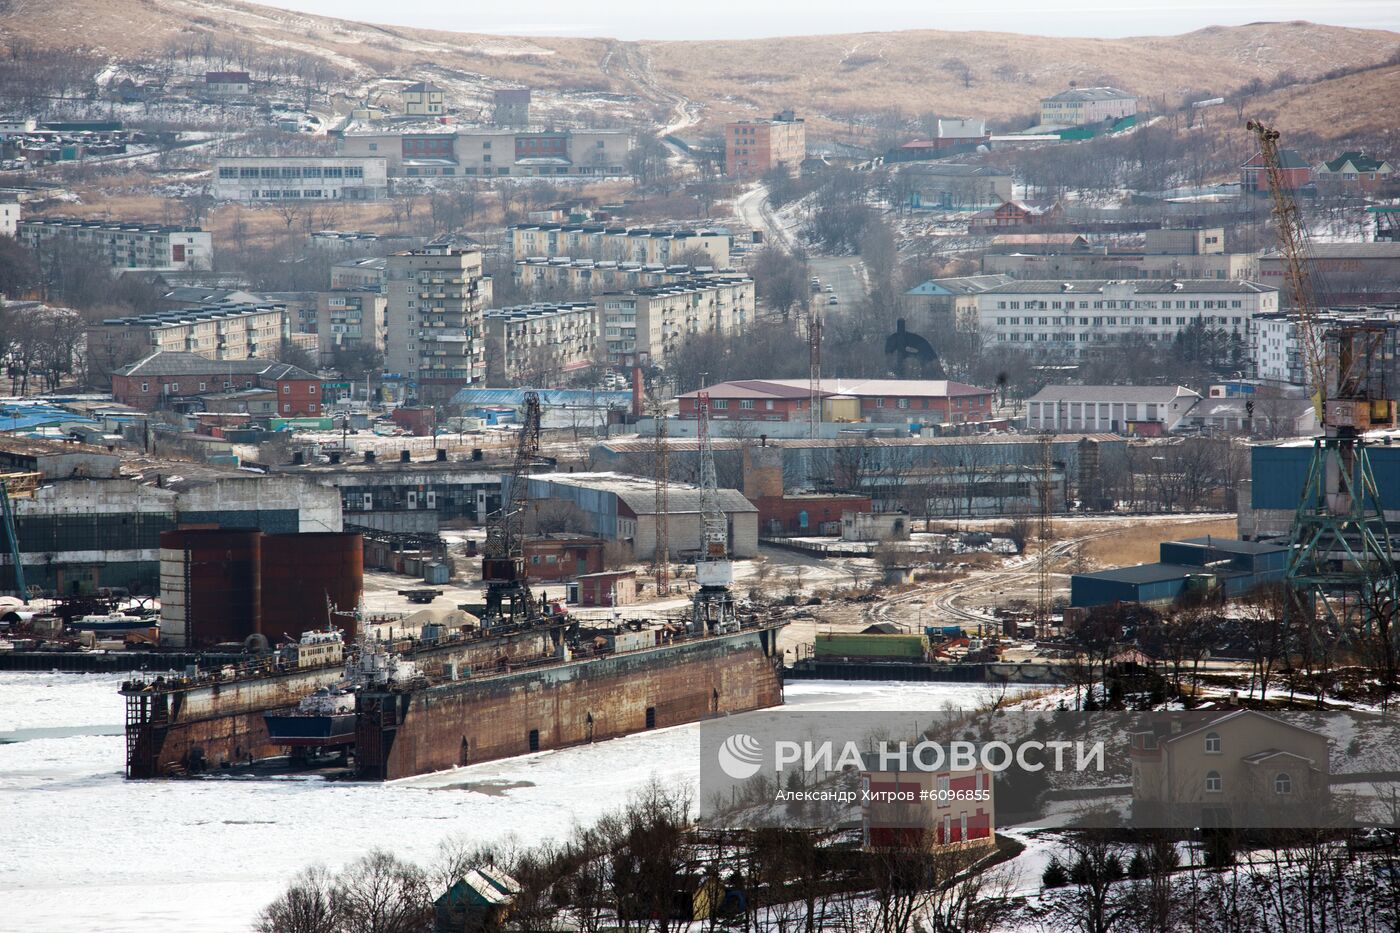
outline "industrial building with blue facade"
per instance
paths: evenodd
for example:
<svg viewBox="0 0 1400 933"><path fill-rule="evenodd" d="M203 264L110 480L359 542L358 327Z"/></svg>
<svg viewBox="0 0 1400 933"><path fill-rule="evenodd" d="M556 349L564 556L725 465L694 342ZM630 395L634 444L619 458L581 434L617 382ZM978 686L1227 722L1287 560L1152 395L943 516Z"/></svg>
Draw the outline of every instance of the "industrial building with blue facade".
<svg viewBox="0 0 1400 933"><path fill-rule="evenodd" d="M1314 451L1312 441L1294 441L1254 447L1251 452L1251 478L1248 489L1239 497L1240 505L1238 523L1239 537L1256 540L1289 535L1307 478ZM1365 447L1380 495L1387 523L1392 535L1400 534L1400 442L1393 442L1393 435L1385 435Z"/></svg>
<svg viewBox="0 0 1400 933"><path fill-rule="evenodd" d="M1208 536L1160 543L1158 563L1073 575L1071 582L1071 607L1088 608L1119 603L1169 603L1188 595L1220 593L1228 598L1240 597L1265 584L1282 581L1286 573L1288 549L1286 542L1269 542L1222 539Z"/></svg>

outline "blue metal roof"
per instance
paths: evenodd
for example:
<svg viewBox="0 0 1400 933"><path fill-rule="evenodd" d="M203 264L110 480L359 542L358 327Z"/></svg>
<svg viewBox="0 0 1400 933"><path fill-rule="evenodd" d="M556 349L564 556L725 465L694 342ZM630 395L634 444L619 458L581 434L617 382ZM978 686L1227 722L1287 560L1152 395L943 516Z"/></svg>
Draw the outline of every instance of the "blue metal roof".
<svg viewBox="0 0 1400 933"><path fill-rule="evenodd" d="M97 424L94 419L45 403L9 403L0 405L0 432L20 432L31 431L37 428L70 424Z"/></svg>

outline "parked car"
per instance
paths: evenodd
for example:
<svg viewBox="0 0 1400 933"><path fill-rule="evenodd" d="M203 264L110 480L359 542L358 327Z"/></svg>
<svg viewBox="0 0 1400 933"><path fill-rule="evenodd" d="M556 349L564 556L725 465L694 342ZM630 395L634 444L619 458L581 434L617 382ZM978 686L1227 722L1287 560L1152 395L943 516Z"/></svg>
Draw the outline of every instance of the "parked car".
<svg viewBox="0 0 1400 933"><path fill-rule="evenodd" d="M839 303L839 298L833 294L828 298L827 303L829 306L838 305Z"/></svg>

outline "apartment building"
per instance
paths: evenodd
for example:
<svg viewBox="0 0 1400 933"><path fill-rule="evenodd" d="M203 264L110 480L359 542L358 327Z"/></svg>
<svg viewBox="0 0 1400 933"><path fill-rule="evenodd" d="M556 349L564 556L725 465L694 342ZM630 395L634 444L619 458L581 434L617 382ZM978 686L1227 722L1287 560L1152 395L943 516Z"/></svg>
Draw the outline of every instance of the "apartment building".
<svg viewBox="0 0 1400 933"><path fill-rule="evenodd" d="M654 288L643 288L621 293L605 293L597 299L602 335L609 362L620 365L649 362L660 365L691 336L704 333L730 334L744 332L754 319L754 288L751 280L727 280L711 279Z"/></svg>
<svg viewBox="0 0 1400 933"><path fill-rule="evenodd" d="M631 262L599 261L563 257L549 258L536 257L515 262L513 274L516 284L533 295L582 295L676 284L700 277L744 278L743 273L729 272L718 273L707 267L695 267L687 265L647 265Z"/></svg>
<svg viewBox="0 0 1400 933"><path fill-rule="evenodd" d="M1251 282L1208 280L1149 281L1076 280L1020 280L990 289L977 296L979 329L983 345L1021 350L1038 356L1085 357L1128 342L1139 341L1169 345L1180 331L1198 320L1207 328L1220 329L1240 340L1247 340L1252 319L1257 315L1278 310L1278 289Z"/></svg>
<svg viewBox="0 0 1400 933"><path fill-rule="evenodd" d="M112 267L120 269L144 269L165 271L186 270L206 270L212 267L212 236L198 227L83 220L59 217L46 217L17 221L17 240L42 255L47 247L67 245L93 249L103 255Z"/></svg>
<svg viewBox="0 0 1400 933"><path fill-rule="evenodd" d="M1077 432L1106 432L1147 436L1159 436L1177 430L1202 398L1199 393L1182 386L1084 386L1050 385L1028 399L1026 425L1030 431Z"/></svg>
<svg viewBox="0 0 1400 933"><path fill-rule="evenodd" d="M487 345L487 366L493 383L498 379L544 387L559 382L567 375L598 363L599 334L597 305L592 302L541 304L489 310L483 315Z"/></svg>
<svg viewBox="0 0 1400 933"><path fill-rule="evenodd" d="M373 288L383 291L387 261L383 256L340 261L332 265L330 285L332 291L353 288Z"/></svg>
<svg viewBox="0 0 1400 933"><path fill-rule="evenodd" d="M1304 386L1308 384L1307 364L1297 325L1297 315L1289 311L1277 311L1270 313L1257 315L1253 322L1250 347L1254 378L1276 386ZM1400 306L1379 307L1337 308L1315 314L1314 331L1320 335L1333 325L1366 323L1385 324L1400 323Z"/></svg>
<svg viewBox="0 0 1400 933"><path fill-rule="evenodd" d="M212 192L215 199L246 202L288 200L335 200L364 201L381 200L388 195L387 161L382 158L309 157L254 157L223 158L215 160Z"/></svg>
<svg viewBox="0 0 1400 933"><path fill-rule="evenodd" d="M20 203L16 200L6 200L0 199L0 236L17 237L17 228L22 215Z"/></svg>
<svg viewBox="0 0 1400 933"><path fill-rule="evenodd" d="M409 381L411 394L424 401L446 400L457 388L484 381L486 375L483 315L491 300L491 280L482 273L482 252L473 246L454 244L432 244L423 248L387 256L385 289L387 301L385 369Z"/></svg>
<svg viewBox="0 0 1400 933"><path fill-rule="evenodd" d="M731 234L724 228L633 228L595 224L527 224L512 225L507 232L512 260L561 257L665 266L702 257L708 261L694 263L720 269L730 267Z"/></svg>
<svg viewBox="0 0 1400 933"><path fill-rule="evenodd" d="M401 93L405 115L435 117L444 114L444 90L431 82L418 82L405 87Z"/></svg>
<svg viewBox="0 0 1400 933"><path fill-rule="evenodd" d="M1084 240L1057 251L1012 250L1004 252L992 251L983 255L983 272L990 274L1005 274L1021 279L1081 278L1144 279L1256 279L1260 273L1258 257L1253 253L1231 253L1224 251L1225 235L1223 228L1147 230L1142 247L1092 246Z"/></svg>
<svg viewBox="0 0 1400 933"><path fill-rule="evenodd" d="M463 127L433 122L414 126L387 128L356 122L344 128L337 137L337 154L348 157L385 158L390 177L499 177L619 176L626 173L628 154L634 145L631 133L621 130L582 130L520 131L501 128Z"/></svg>
<svg viewBox="0 0 1400 933"><path fill-rule="evenodd" d="M282 304L225 304L107 319L89 327L86 332L90 375L98 377L128 363L159 351L192 353L214 360L243 360L273 354L289 336L286 309Z"/></svg>
<svg viewBox="0 0 1400 933"><path fill-rule="evenodd" d="M385 348L385 327L387 299L376 286L353 288L335 289L317 294L316 315L319 353L322 365L330 365L334 360L338 351L361 348L382 352Z"/></svg>
<svg viewBox="0 0 1400 933"><path fill-rule="evenodd" d="M1137 114L1138 104L1136 96L1113 87L1072 87L1067 90L1040 100L1041 124L1057 126L1079 126L1123 118Z"/></svg>
<svg viewBox="0 0 1400 933"><path fill-rule="evenodd" d="M726 174L735 177L758 177L777 165L797 169L806 157L805 123L789 110L774 115L772 119L760 121L740 121L726 124L724 130Z"/></svg>

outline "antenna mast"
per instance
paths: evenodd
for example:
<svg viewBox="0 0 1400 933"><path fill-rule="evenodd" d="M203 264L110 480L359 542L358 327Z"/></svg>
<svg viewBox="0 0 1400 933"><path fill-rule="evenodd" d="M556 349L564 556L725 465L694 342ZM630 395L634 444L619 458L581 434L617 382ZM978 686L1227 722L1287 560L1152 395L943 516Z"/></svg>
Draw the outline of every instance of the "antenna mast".
<svg viewBox="0 0 1400 933"><path fill-rule="evenodd" d="M821 413L821 349L822 321L819 313L814 310L809 314L809 407L808 412L809 436L814 439L820 435Z"/></svg>

